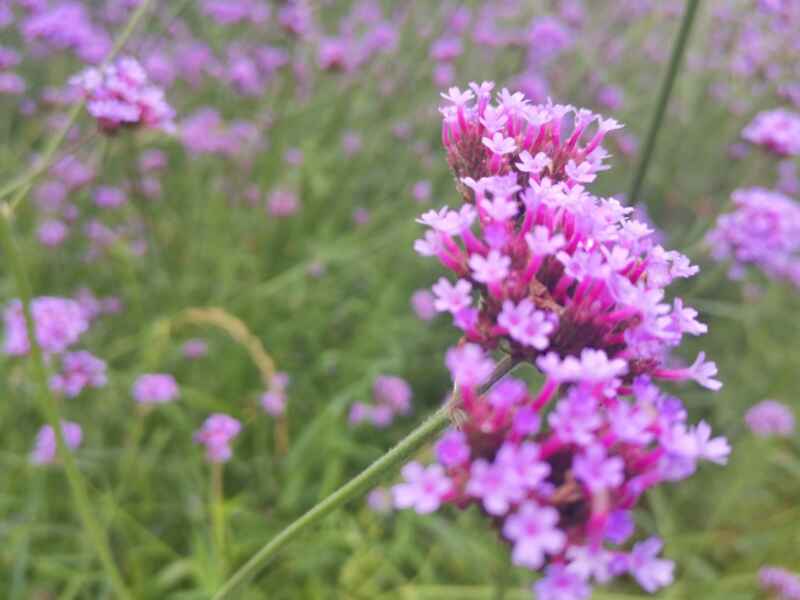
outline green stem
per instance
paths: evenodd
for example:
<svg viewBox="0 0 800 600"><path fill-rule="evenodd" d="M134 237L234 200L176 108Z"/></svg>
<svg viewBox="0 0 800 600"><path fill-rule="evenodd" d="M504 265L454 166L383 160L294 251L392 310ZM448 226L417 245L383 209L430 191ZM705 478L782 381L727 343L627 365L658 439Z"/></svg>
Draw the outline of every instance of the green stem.
<svg viewBox="0 0 800 600"><path fill-rule="evenodd" d="M452 403L448 402L440 408L396 445L359 474L313 507L292 523L265 545L229 578L227 582L215 593L212 600L221 600L232 597L233 593L258 573L285 546L305 530L348 502L362 495L392 470L409 459L412 455L449 425L453 408ZM519 362L506 356L497 366L490 379L481 390L484 392L512 370Z"/></svg>
<svg viewBox="0 0 800 600"><path fill-rule="evenodd" d="M684 13L679 32L674 43L667 71L662 81L655 111L648 132L644 148L631 185L628 202L632 205L636 203L655 148L656 140L662 125L672 89L682 62L683 56L699 4L699 0L687 0L686 9Z"/></svg>
<svg viewBox="0 0 800 600"><path fill-rule="evenodd" d="M225 566L225 528L224 505L223 470L223 463L212 463L211 472L210 509L217 557L221 568L223 578L224 576Z"/></svg>
<svg viewBox="0 0 800 600"><path fill-rule="evenodd" d="M85 100L80 100L71 109L63 126L48 142L37 161L27 172L0 188L0 199L4 198L19 189L28 187L49 168L53 161L55 154L78 118L85 105ZM109 64L123 48L150 5L151 0L143 0L131 16L117 38L111 51L102 63L101 68ZM11 202L11 206L16 206L17 202Z"/></svg>
<svg viewBox="0 0 800 600"><path fill-rule="evenodd" d="M34 380L38 388L42 410L55 435L57 456L63 465L75 505L89 538L118 598L125 600L132 598L128 592L113 559L106 537L104 529L90 503L86 485L72 454L66 446L63 435L57 403L50 390L48 373L36 335L30 304L33 296L22 257L16 246L10 221L10 211L6 209L0 217L0 243L4 256L4 261L12 271L22 306L30 349Z"/></svg>

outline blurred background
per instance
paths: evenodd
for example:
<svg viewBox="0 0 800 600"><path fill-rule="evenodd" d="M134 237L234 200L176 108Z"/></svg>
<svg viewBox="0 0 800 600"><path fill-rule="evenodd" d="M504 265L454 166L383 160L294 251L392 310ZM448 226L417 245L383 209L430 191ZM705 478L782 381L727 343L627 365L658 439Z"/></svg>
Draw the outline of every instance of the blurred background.
<svg viewBox="0 0 800 600"><path fill-rule="evenodd" d="M610 115L626 125L606 142L613 168L594 183L594 194L626 195L686 3L672 0L360 1L171 0L147 5L120 55L134 57L174 111L174 132L145 128L106 135L84 111L68 120L78 98L69 78L105 60L140 1L0 0L0 186L14 183L47 154L49 136L66 126L66 138L14 211L14 232L35 295L74 298L92 317L79 345L107 363L107 383L58 399L62 417L83 427L75 457L124 578L137 598L207 599L235 568L288 523L368 465L441 403L450 385L442 354L459 336L446 317L434 317L427 290L442 270L412 252L419 212L459 202L440 142L439 92L486 79L545 103L548 98ZM717 395L693 386L675 388L695 419L704 418L733 443L732 458L726 468L705 468L688 481L649 492L636 515L642 529L665 538L665 555L677 563L676 582L661 598L783 598L759 585L759 568L769 565L800 571L800 444L796 435L756 435L744 419L749 408L767 398L797 411L800 358L799 285L749 267L730 279L730 263L714 261L705 238L737 188L762 186L798 199L798 159L743 140L741 132L759 111L800 109L800 5L793 0L720 0L702 3L637 208L668 241L702 267L700 275L674 291L700 310L710 333L685 349L689 360L701 349L717 362L724 387ZM506 567L508 549L475 509L424 516L394 512L381 490L352 504L285 551L242 598L494 599L497 577L509 578L507 598L529 598L534 573ZM0 406L0 597L14 599L113 598L72 505L60 464L36 465L31 454L42 424L31 361L6 350L0 363L3 402ZM208 510L213 474L192 434L215 412L228 413L243 424L220 480L222 517ZM382 374L403 378L413 391L408 414L353 416L353 405L375 406L373 385ZM180 399L149 409L133 398L133 384L145 372L172 375ZM595 592L595 598L639 598L646 593L624 583ZM4 256L0 292L5 306L20 295ZM223 520L224 547L215 536L215 517Z"/></svg>

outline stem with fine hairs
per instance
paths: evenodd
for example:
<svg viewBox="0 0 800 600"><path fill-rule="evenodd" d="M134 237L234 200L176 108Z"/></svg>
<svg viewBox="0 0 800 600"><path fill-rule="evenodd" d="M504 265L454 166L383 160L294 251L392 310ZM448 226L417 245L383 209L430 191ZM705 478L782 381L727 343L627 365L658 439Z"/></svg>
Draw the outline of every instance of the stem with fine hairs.
<svg viewBox="0 0 800 600"><path fill-rule="evenodd" d="M305 531L348 502L359 497L369 490L381 479L407 460L418 450L446 428L450 424L453 411L453 403L457 401L458 391L455 389L450 402L446 403L396 445L359 474L302 515L266 544L241 567L232 576L215 594L211 600L222 600L230 598L238 589L261 571L278 553L284 547ZM481 389L482 394L517 366L518 360L508 356L498 363L488 382Z"/></svg>

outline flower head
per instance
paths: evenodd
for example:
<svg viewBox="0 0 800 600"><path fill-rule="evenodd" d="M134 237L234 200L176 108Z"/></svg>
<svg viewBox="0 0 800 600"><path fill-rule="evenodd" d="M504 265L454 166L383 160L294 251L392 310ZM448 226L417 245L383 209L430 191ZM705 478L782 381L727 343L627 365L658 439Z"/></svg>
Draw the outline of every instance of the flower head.
<svg viewBox="0 0 800 600"><path fill-rule="evenodd" d="M393 489L394 504L398 508L413 508L418 514L427 514L436 510L452 487L451 483L440 466L432 465L426 468L415 462L407 464L401 471L406 483L396 485Z"/></svg>
<svg viewBox="0 0 800 600"><path fill-rule="evenodd" d="M194 442L206 445L206 455L209 462L216 463L225 463L231 458L232 452L230 445L231 441L241 432L241 424L237 419L221 413L214 413L207 418L200 429L194 435Z"/></svg>
<svg viewBox="0 0 800 600"><path fill-rule="evenodd" d="M173 122L174 112L165 99L163 91L150 83L144 70L136 60L130 57L124 57L100 69L92 67L73 77L70 82L79 88L85 96L87 109L90 115L96 118L102 130L108 133L113 133L120 129L138 126L157 129L170 133L176 129Z"/></svg>
<svg viewBox="0 0 800 600"><path fill-rule="evenodd" d="M179 389L173 375L156 373L157 374L145 374L138 377L134 383L132 390L132 394L136 402L143 405L156 404L161 404L173 401L179 396Z"/></svg>
<svg viewBox="0 0 800 600"><path fill-rule="evenodd" d="M789 407L774 400L764 400L751 407L745 415L745 422L753 433L761 437L768 437L772 436L787 437L793 434L795 427L795 416Z"/></svg>
<svg viewBox="0 0 800 600"><path fill-rule="evenodd" d="M31 455L31 461L35 464L42 465L51 463L55 460L57 447L55 433L53 429L50 425L45 425L39 431L36 437L35 445ZM82 430L79 424L68 421L61 421L61 425L62 433L66 447L71 450L75 450L79 447L82 441Z"/></svg>

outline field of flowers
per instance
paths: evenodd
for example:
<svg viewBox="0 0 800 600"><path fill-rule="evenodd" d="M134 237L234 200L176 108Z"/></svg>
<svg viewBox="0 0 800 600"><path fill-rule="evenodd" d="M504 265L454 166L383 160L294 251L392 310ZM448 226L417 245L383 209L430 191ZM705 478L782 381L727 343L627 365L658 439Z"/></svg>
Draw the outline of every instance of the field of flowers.
<svg viewBox="0 0 800 600"><path fill-rule="evenodd" d="M665 599L800 600L800 440L795 428L800 381L800 3L795 0L283 0L0 0L0 289L2 293L0 505L0 598L15 600L88 599L612 600Z"/></svg>

